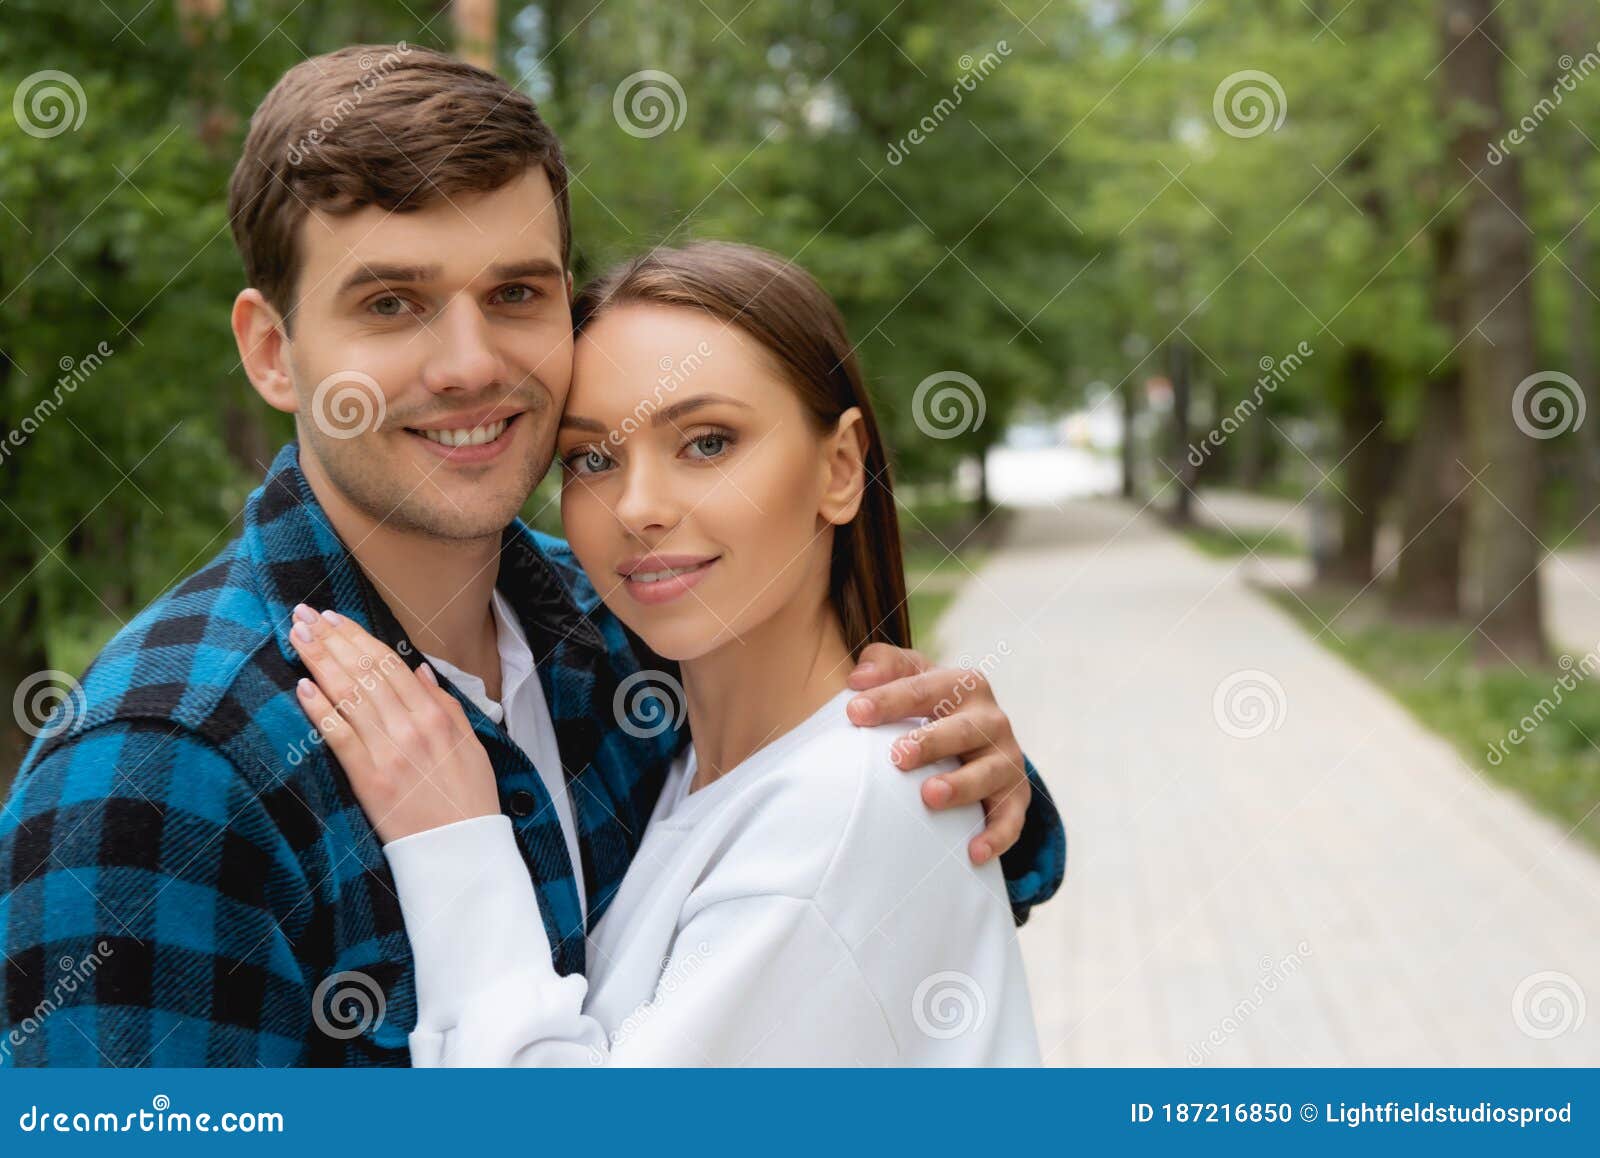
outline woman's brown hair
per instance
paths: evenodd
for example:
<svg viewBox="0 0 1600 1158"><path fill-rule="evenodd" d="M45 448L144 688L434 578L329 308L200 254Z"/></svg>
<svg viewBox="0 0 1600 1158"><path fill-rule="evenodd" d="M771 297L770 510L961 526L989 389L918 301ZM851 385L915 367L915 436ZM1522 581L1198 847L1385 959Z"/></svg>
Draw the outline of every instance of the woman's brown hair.
<svg viewBox="0 0 1600 1158"><path fill-rule="evenodd" d="M610 307L630 303L650 303L696 309L737 327L771 354L821 431L832 430L845 410L860 408L866 441L864 493L857 514L849 523L834 528L829 594L854 657L871 641L910 647L911 639L899 528L887 453L841 313L812 275L776 254L748 245L705 241L674 248L656 247L589 282L573 301L574 330L579 332Z"/></svg>

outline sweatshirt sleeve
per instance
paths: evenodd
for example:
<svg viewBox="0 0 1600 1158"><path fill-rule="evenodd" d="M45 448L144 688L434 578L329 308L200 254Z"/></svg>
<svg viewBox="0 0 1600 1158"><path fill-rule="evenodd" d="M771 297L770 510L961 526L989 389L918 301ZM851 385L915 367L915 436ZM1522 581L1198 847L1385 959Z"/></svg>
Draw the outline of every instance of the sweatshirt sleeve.
<svg viewBox="0 0 1600 1158"><path fill-rule="evenodd" d="M772 894L728 898L700 909L679 929L654 996L609 1030L583 1012L587 980L555 973L532 885L505 817L493 815L435 829L386 845L416 962L418 1022L410 1042L414 1066L642 1065L647 1066L877 1063L895 1059L894 1037L853 956L811 899Z"/></svg>

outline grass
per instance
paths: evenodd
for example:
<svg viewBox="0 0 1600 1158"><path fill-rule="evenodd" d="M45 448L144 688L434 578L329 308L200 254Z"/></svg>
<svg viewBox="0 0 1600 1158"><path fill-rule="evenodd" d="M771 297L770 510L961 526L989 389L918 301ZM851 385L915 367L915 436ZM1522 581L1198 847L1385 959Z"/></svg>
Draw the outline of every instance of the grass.
<svg viewBox="0 0 1600 1158"><path fill-rule="evenodd" d="M1183 536L1194 546L1208 555L1224 558L1238 558L1252 552L1261 556L1275 556L1296 557L1304 554L1304 549L1295 536L1281 529L1259 528L1233 531L1208 524L1197 524L1182 529Z"/></svg>
<svg viewBox="0 0 1600 1158"><path fill-rule="evenodd" d="M1575 656L1523 674L1512 667L1480 668L1474 663L1472 641L1461 642L1470 625L1401 623L1383 614L1381 593L1369 593L1341 614L1349 594L1314 589L1297 592L1307 607L1285 592L1274 593L1275 601L1314 634L1322 628L1313 615L1330 624L1340 639L1324 630L1318 640L1383 687L1425 725L1452 743L1465 761L1487 777L1508 786L1594 846L1600 844L1600 685L1596 658Z"/></svg>
<svg viewBox="0 0 1600 1158"><path fill-rule="evenodd" d="M1003 534L1009 512L999 509L981 521L967 502L941 499L901 504L900 517L913 644L926 655L935 656L939 653L938 622L964 583L968 581Z"/></svg>

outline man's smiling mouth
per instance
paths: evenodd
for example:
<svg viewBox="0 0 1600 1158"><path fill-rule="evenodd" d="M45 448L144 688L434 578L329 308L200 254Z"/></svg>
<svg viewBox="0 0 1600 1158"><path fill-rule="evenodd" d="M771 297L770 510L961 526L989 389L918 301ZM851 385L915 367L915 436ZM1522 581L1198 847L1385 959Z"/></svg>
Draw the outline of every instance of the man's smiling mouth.
<svg viewBox="0 0 1600 1158"><path fill-rule="evenodd" d="M483 413L445 418L426 426L405 426L405 431L425 444L427 451L450 462L464 465L488 461L496 457L511 442L519 420L527 411L520 410L508 412L503 409L497 413Z"/></svg>
<svg viewBox="0 0 1600 1158"><path fill-rule="evenodd" d="M510 423L510 419L503 419L492 423L468 428L440 429L429 429L413 431L432 441L447 446L476 445L493 441L501 435Z"/></svg>

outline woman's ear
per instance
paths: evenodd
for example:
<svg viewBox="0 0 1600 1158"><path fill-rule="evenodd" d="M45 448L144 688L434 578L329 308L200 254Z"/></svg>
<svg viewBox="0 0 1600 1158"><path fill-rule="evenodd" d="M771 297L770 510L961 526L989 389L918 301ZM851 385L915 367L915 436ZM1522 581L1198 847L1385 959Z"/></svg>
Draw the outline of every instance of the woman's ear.
<svg viewBox="0 0 1600 1158"><path fill-rule="evenodd" d="M824 440L823 491L819 507L820 516L833 525L845 525L853 519L860 507L866 483L867 434L860 407L852 407L840 415L834 430Z"/></svg>
<svg viewBox="0 0 1600 1158"><path fill-rule="evenodd" d="M287 354L288 340L282 320L275 309L257 289L249 288L238 293L232 310L231 321L241 362L254 388L271 407L287 413L298 411L298 400L294 392Z"/></svg>

